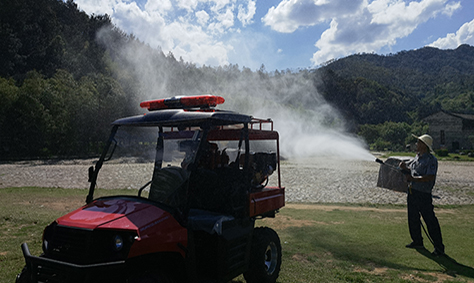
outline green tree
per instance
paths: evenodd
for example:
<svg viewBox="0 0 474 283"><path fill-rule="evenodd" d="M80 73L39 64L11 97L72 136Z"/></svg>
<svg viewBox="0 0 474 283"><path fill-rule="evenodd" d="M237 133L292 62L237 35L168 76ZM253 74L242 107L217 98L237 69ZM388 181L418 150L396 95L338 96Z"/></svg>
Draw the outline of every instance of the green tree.
<svg viewBox="0 0 474 283"><path fill-rule="evenodd" d="M14 156L23 157L40 155L47 150L46 145L47 120L49 120L49 115L41 101L42 95L45 88L45 79L38 73L33 71L28 73L23 85L19 89L18 99L13 104L10 113L5 122L5 129L9 136L9 152Z"/></svg>

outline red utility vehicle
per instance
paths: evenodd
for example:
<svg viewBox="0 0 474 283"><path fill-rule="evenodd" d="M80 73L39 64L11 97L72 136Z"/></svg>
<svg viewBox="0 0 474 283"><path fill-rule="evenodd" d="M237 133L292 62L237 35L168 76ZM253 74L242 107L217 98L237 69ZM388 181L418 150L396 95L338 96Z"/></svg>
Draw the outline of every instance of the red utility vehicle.
<svg viewBox="0 0 474 283"><path fill-rule="evenodd" d="M279 138L270 119L264 120L229 111L216 110L212 107L225 102L222 97L210 95L179 97L144 102L140 105L149 110L148 114L116 120L101 157L89 171L90 188L84 206L59 218L44 229L42 255L32 256L26 243L21 245L27 265L17 277L18 282L227 282L242 273L248 283L275 282L279 275L281 263L281 244L276 231L266 227L255 228L256 219L274 216L285 204L283 188L280 181ZM119 195L110 196L113 191L105 189L111 179L124 183ZM122 173L133 169L132 179L124 179ZM93 197L100 193L109 196Z"/></svg>

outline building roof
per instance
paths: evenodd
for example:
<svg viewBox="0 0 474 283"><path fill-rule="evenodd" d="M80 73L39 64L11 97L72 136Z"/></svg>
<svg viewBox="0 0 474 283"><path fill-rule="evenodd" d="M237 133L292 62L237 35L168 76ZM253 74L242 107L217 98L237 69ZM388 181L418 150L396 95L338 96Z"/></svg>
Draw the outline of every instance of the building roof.
<svg viewBox="0 0 474 283"><path fill-rule="evenodd" d="M451 113L450 113L448 113L448 114L461 118L465 120L473 120L474 122L474 115L468 114Z"/></svg>
<svg viewBox="0 0 474 283"><path fill-rule="evenodd" d="M423 120L427 119L428 118L441 112L454 117L461 118L459 119L474 121L474 115L470 114L455 113L446 111L444 110L442 110L438 112L430 115L429 116L424 118Z"/></svg>

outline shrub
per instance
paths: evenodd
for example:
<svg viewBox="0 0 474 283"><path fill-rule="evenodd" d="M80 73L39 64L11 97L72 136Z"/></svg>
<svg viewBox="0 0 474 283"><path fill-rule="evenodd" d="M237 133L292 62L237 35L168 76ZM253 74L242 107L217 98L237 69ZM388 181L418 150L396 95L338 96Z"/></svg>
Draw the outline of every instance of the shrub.
<svg viewBox="0 0 474 283"><path fill-rule="evenodd" d="M446 157L450 154L449 153L447 149L438 149L440 150L436 150L436 154L441 157Z"/></svg>
<svg viewBox="0 0 474 283"><path fill-rule="evenodd" d="M383 140L380 138L379 138L372 144L372 148L375 150L386 150L391 147L391 143Z"/></svg>

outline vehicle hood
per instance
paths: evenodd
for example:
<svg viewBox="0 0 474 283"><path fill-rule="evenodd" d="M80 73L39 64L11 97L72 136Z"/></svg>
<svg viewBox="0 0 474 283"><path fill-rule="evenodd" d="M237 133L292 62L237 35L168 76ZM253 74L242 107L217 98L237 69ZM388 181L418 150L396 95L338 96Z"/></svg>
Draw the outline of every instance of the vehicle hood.
<svg viewBox="0 0 474 283"><path fill-rule="evenodd" d="M151 225L155 225L168 219L173 218L170 213L149 203L134 200L119 198L111 198L109 199L99 199L94 201L87 205L57 219L58 225L87 229L93 229L100 228L104 229L133 230L138 231L143 230Z"/></svg>

